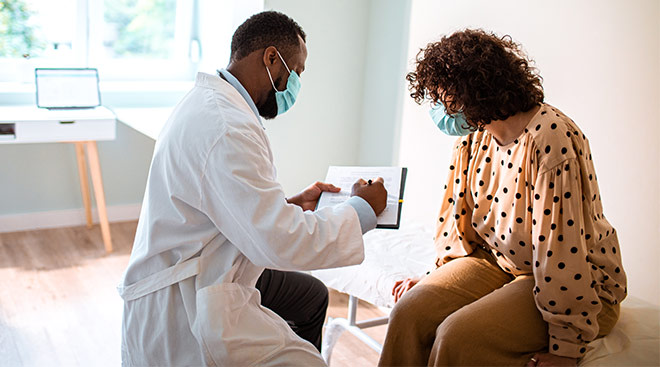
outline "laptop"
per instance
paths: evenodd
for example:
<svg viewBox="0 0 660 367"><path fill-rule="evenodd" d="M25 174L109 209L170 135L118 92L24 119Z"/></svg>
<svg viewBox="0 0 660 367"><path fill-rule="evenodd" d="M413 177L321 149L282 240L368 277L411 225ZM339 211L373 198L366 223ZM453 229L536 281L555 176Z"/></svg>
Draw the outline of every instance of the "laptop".
<svg viewBox="0 0 660 367"><path fill-rule="evenodd" d="M98 71L94 68L35 68L36 97L37 105L40 108L53 109L70 109L93 108L101 105Z"/></svg>

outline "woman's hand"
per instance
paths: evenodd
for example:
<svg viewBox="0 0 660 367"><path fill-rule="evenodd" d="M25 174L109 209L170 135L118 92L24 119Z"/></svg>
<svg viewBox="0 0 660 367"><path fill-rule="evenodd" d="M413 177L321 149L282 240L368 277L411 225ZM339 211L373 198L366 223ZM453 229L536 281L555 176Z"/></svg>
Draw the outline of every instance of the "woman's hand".
<svg viewBox="0 0 660 367"><path fill-rule="evenodd" d="M537 366L539 367L562 366L577 366L578 359L576 358L563 357L551 354L552 353L536 353L532 358L526 365L528 367L533 367Z"/></svg>
<svg viewBox="0 0 660 367"><path fill-rule="evenodd" d="M404 280L400 280L396 282L393 288L392 293L395 299L395 303L409 290L418 283L421 279L421 277L409 277Z"/></svg>
<svg viewBox="0 0 660 367"><path fill-rule="evenodd" d="M331 184L320 182L315 182L300 193L286 200L288 201L286 202L300 206L304 210L315 210L318 200L322 192L325 191L336 193L341 191L341 189Z"/></svg>

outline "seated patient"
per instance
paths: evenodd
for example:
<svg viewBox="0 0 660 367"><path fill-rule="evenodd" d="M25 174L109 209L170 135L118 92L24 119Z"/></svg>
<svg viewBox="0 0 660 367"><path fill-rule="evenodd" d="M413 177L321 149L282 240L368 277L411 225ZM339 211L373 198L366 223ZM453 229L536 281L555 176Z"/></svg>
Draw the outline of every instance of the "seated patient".
<svg viewBox="0 0 660 367"><path fill-rule="evenodd" d="M507 36L501 38L491 33L468 29L445 37L421 50L416 61L416 70L407 75L412 96L418 104L431 99L433 120L444 133L463 136L456 141L436 228L437 268L422 279L408 279L397 283L393 291L396 300L379 364L385 366L449 365L574 366L587 350L590 341L608 334L618 320L619 304L626 296L626 284L616 231L605 218L588 141L575 122L556 108L545 103L541 79L519 46Z"/></svg>

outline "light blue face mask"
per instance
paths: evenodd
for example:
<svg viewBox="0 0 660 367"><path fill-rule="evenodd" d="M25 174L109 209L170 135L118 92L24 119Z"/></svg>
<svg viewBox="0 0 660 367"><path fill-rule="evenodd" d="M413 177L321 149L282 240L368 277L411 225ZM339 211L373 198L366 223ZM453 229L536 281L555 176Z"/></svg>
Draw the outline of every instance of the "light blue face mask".
<svg viewBox="0 0 660 367"><path fill-rule="evenodd" d="M444 105L438 102L437 104L433 105L429 112L432 119L439 129L447 135L456 136L464 136L472 133L475 129L470 126L461 112L451 115L447 114Z"/></svg>
<svg viewBox="0 0 660 367"><path fill-rule="evenodd" d="M268 67L266 69L272 85L275 90L275 96L278 109L277 113L278 115L282 114L291 108L295 102L301 87L300 79L297 73L289 69L286 63L279 52L277 51L278 55L289 73L286 89L283 91L278 91L275 85Z"/></svg>

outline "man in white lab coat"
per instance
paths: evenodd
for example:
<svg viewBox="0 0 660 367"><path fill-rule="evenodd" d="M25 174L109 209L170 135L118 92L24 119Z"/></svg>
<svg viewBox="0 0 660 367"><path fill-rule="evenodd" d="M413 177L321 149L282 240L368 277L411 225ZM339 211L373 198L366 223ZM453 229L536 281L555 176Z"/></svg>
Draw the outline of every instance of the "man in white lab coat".
<svg viewBox="0 0 660 367"><path fill-rule="evenodd" d="M122 359L124 365L216 365L221 366L278 365L325 366L318 352L321 324L325 315L326 290L308 275L284 271L326 268L357 264L364 260L362 234L375 227L377 215L384 209L387 195L381 180L357 182L353 187L353 195L345 204L314 211L320 192L338 190L331 185L316 183L297 195L287 199L276 177L271 150L260 117L273 118L291 107L296 97L307 54L304 31L293 20L278 12L264 12L253 16L237 29L232 39L230 65L216 75L199 73L194 87L176 107L157 140L131 258L119 290L124 301ZM306 329L305 341L293 332Z"/></svg>

